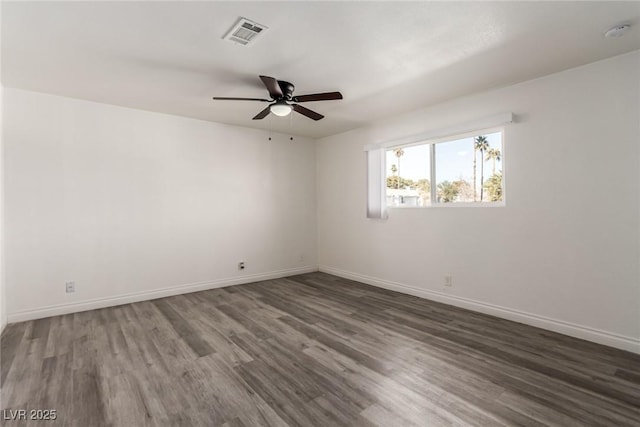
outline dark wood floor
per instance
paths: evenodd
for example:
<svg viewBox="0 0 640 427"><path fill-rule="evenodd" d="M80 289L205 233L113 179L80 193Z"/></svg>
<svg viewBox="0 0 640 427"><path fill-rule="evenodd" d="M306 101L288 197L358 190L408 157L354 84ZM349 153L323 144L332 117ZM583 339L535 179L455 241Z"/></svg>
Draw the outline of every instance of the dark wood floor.
<svg viewBox="0 0 640 427"><path fill-rule="evenodd" d="M183 295L146 302L8 325L1 340L2 409L56 409L56 423L30 422L34 425L97 426L187 425L191 426L318 425L398 426L481 425L596 425L611 426L640 425L640 356L496 318L357 283L318 272L299 276ZM26 424L4 420L5 426Z"/></svg>

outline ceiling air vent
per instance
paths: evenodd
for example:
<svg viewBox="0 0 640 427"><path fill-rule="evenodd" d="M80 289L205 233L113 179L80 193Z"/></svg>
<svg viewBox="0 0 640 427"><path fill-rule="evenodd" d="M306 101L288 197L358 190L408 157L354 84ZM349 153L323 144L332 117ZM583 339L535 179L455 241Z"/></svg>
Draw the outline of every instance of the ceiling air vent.
<svg viewBox="0 0 640 427"><path fill-rule="evenodd" d="M265 26L244 18L240 18L239 20L223 38L223 39L235 42L244 45L248 45L252 43L263 33L269 28Z"/></svg>

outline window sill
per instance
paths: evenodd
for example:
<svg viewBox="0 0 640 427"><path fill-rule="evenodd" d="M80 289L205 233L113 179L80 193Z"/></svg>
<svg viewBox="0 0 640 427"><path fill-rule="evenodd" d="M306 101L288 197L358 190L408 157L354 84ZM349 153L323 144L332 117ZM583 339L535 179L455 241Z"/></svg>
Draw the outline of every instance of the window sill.
<svg viewBox="0 0 640 427"><path fill-rule="evenodd" d="M486 202L480 203L468 202L446 203L442 203L432 204L425 206L386 206L387 209L420 209L443 208L476 208L499 207L505 207L506 203L503 201L499 202Z"/></svg>

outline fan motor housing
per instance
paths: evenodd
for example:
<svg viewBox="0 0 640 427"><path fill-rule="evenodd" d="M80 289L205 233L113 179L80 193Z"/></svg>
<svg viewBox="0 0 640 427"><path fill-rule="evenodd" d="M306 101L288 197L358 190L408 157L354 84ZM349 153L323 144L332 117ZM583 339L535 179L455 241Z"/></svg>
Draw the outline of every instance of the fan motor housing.
<svg viewBox="0 0 640 427"><path fill-rule="evenodd" d="M292 98L295 87L292 83L285 81L277 80L278 84L281 89L283 94L283 98L287 100L291 100Z"/></svg>

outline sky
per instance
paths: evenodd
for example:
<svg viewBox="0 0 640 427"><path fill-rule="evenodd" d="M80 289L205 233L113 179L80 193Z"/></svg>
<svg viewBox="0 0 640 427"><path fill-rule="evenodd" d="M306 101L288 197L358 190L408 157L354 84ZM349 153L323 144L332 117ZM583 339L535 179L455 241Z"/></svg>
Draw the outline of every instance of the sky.
<svg viewBox="0 0 640 427"><path fill-rule="evenodd" d="M454 181L463 178L469 182L473 180L473 151L474 137L460 139L436 144L435 148L436 154L436 179L438 183L445 180ZM404 153L399 162L393 150L386 151L386 162L387 176L392 176L391 165L399 166L399 175L403 178L414 180L423 179L430 179L429 145L421 145L403 148ZM501 132L485 134L491 148L497 148L502 152ZM492 160L484 162L484 174L485 178L492 175ZM496 171L502 170L502 161L496 161ZM477 152L477 170L480 174L480 156Z"/></svg>

